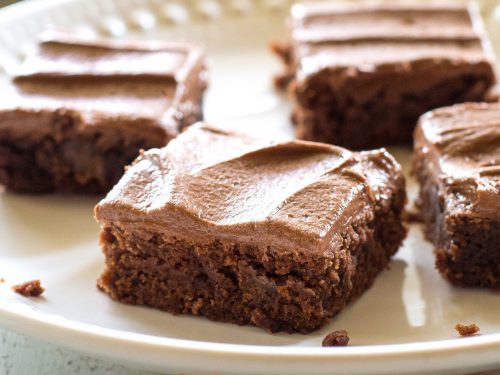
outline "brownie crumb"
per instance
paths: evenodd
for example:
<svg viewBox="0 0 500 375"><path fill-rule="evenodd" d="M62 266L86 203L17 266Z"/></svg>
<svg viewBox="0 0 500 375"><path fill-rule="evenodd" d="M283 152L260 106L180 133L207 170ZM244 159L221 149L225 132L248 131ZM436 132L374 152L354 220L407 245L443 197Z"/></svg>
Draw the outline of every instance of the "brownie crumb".
<svg viewBox="0 0 500 375"><path fill-rule="evenodd" d="M477 334L480 330L480 328L475 324L466 325L458 323L459 324L456 324L454 328L459 334L459 335L463 337L470 336Z"/></svg>
<svg viewBox="0 0 500 375"><path fill-rule="evenodd" d="M45 290L41 285L40 280L32 280L16 285L12 286L12 290L19 294L20 294L26 297L39 297Z"/></svg>
<svg viewBox="0 0 500 375"><path fill-rule="evenodd" d="M273 85L277 90L281 91L285 91L290 84L293 80L295 75L291 74L283 73L285 74L276 74L273 78Z"/></svg>
<svg viewBox="0 0 500 375"><path fill-rule="evenodd" d="M96 285L98 290L102 292L105 292L105 289L102 284L101 280L98 280Z"/></svg>
<svg viewBox="0 0 500 375"><path fill-rule="evenodd" d="M408 211L408 210L404 212L403 216L403 220L408 223L422 223L423 221L423 219L420 213L418 212L412 211Z"/></svg>
<svg viewBox="0 0 500 375"><path fill-rule="evenodd" d="M292 49L290 44L285 42L276 41L272 41L269 46L271 51L279 56L283 61L285 65L291 65L293 60L292 53ZM281 91L285 91L290 84L295 78L295 72L287 68L283 73L273 76L273 83L275 88Z"/></svg>
<svg viewBox="0 0 500 375"><path fill-rule="evenodd" d="M4 278L0 278L0 283L4 283L5 281L5 279Z"/></svg>
<svg viewBox="0 0 500 375"><path fill-rule="evenodd" d="M347 331L345 330L336 330L326 335L322 342L322 346L325 347L343 346L347 346L349 341L349 337Z"/></svg>
<svg viewBox="0 0 500 375"><path fill-rule="evenodd" d="M272 53L276 54L281 57L284 63L287 64L291 63L293 61L292 48L291 43L275 40L273 40L269 45L269 49L270 49Z"/></svg>

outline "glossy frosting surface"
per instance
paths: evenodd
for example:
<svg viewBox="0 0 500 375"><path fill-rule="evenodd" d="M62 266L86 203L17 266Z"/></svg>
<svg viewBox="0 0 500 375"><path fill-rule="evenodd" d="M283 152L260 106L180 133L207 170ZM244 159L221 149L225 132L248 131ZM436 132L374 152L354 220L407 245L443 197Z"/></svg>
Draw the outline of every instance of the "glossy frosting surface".
<svg viewBox="0 0 500 375"><path fill-rule="evenodd" d="M429 169L434 171L436 177L453 199L446 202L451 208L455 207L460 210L467 209L473 213L500 216L500 104L470 103L443 108L425 114L421 119L415 133L415 141L420 152L427 156L431 164Z"/></svg>
<svg viewBox="0 0 500 375"><path fill-rule="evenodd" d="M443 5L421 4L385 4L381 5L365 4L342 4L331 2L299 4L292 7L291 31L299 70L299 77L303 78L325 68L334 68L353 67L363 71L373 71L382 65L402 64L401 69L405 69L404 65L426 61L460 61L472 64L487 60L491 57L485 55L484 48L489 52L483 29L475 10L455 3Z"/></svg>
<svg viewBox="0 0 500 375"><path fill-rule="evenodd" d="M41 36L40 47L37 53L30 56L25 62L19 71L18 76L33 77L69 77L73 76L94 77L108 76L119 77L148 76L172 81L172 82L185 80L185 69L190 52L194 51L194 46L173 43L137 42L130 42L86 39L73 37L67 34L53 33L46 33Z"/></svg>
<svg viewBox="0 0 500 375"><path fill-rule="evenodd" d="M316 244L320 243L347 225L359 215L369 215L374 205L387 194L395 176L400 174L400 168L391 156L383 150L355 154L339 147L302 141L279 143L226 132L201 123L191 127L162 149L152 149L139 157L116 186L96 208L96 218L101 221L140 221L201 232L230 233L251 236L283 236L281 241L294 240Z"/></svg>
<svg viewBox="0 0 500 375"><path fill-rule="evenodd" d="M171 43L128 43L99 40L79 39L70 35L56 33L43 36L36 53L28 57L17 73L12 85L3 88L4 98L0 110L50 111L62 109L78 112L87 125L100 124L104 121L121 120L126 118L128 122L136 119L138 124L143 123L155 124L158 128L164 128L173 135L177 132L173 119L177 107L183 99L185 82L193 75L197 78L203 74L202 52L198 47Z"/></svg>

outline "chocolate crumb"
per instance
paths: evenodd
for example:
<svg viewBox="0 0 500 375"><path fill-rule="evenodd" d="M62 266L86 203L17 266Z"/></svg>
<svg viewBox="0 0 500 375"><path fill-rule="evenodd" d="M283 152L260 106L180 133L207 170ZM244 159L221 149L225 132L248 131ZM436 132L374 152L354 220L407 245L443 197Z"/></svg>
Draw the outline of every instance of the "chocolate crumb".
<svg viewBox="0 0 500 375"><path fill-rule="evenodd" d="M275 88L281 91L282 91L286 90L294 78L294 74L278 74L273 77L273 84Z"/></svg>
<svg viewBox="0 0 500 375"><path fill-rule="evenodd" d="M0 283L4 283L5 281L5 279L4 278L0 278Z"/></svg>
<svg viewBox="0 0 500 375"><path fill-rule="evenodd" d="M403 215L403 220L408 223L422 223L423 221L423 219L420 213L415 211L405 211Z"/></svg>
<svg viewBox="0 0 500 375"><path fill-rule="evenodd" d="M291 65L293 60L291 44L287 43L288 42L272 41L269 46L271 51L279 56L285 65ZM291 71L286 71L283 73L277 75L273 77L273 83L276 89L283 91L288 88L288 87L295 77L295 72Z"/></svg>
<svg viewBox="0 0 500 375"><path fill-rule="evenodd" d="M463 337L470 336L477 334L480 330L480 328L475 324L466 325L458 323L459 324L456 324L454 328L459 334L459 335Z"/></svg>
<svg viewBox="0 0 500 375"><path fill-rule="evenodd" d="M284 63L287 64L292 63L293 61L292 49L290 43L276 40L274 40L269 44L269 48L271 52L280 56Z"/></svg>
<svg viewBox="0 0 500 375"><path fill-rule="evenodd" d="M326 335L322 342L322 346L325 347L347 346L349 341L349 337L348 334L346 330L336 330Z"/></svg>
<svg viewBox="0 0 500 375"><path fill-rule="evenodd" d="M105 292L105 290L101 283L100 282L99 280L97 284L97 286L96 284L98 290L102 292Z"/></svg>
<svg viewBox="0 0 500 375"><path fill-rule="evenodd" d="M45 290L41 285L40 280L33 280L12 286L12 290L19 294L20 294L26 297L39 297Z"/></svg>

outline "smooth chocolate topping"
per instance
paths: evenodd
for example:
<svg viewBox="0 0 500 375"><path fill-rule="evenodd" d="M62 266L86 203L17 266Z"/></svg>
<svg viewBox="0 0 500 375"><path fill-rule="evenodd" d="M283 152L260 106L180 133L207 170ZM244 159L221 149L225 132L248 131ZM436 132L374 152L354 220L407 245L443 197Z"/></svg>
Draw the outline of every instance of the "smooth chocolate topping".
<svg viewBox="0 0 500 375"><path fill-rule="evenodd" d="M437 61L450 63L463 62L471 64L486 63L494 58L490 47L483 37L485 33L476 9L455 4L425 5L386 4L377 6L366 4L338 4L331 2L324 3L298 4L292 8L292 41L295 45L296 56L294 58L298 66L297 78L302 79L325 68L336 69L347 77L352 76L358 70L362 72L386 69L388 65L401 70L409 69L414 64L424 64ZM487 53L486 57L482 47L486 47Z"/></svg>
<svg viewBox="0 0 500 375"><path fill-rule="evenodd" d="M137 75L141 80L145 77L169 81L173 84L186 79L186 73L199 58L202 50L192 45L173 43L145 42L130 42L84 39L77 39L66 34L56 33L46 33L41 36L40 47L38 53L30 56L25 62L18 73L18 79L23 78L106 77L131 79Z"/></svg>
<svg viewBox="0 0 500 375"><path fill-rule="evenodd" d="M94 125L118 126L129 125L135 127L152 127L162 131L167 139L176 135L179 130L176 117L179 106L195 105L185 88L191 80L205 80L202 50L196 46L172 43L129 43L81 39L65 34L52 34L44 36L37 53L29 57L21 67L11 86L3 89L9 93L4 96L0 111L8 111L17 110L22 117L48 116L55 110L62 110L78 118L82 126ZM34 131L28 125L37 121L22 121L15 127L17 132L27 132Z"/></svg>
<svg viewBox="0 0 500 375"><path fill-rule="evenodd" d="M239 236L251 241L262 241L308 247L339 241L338 232L360 213L366 213L366 207L388 194L389 177L398 172L400 167L385 150L359 153L354 153L335 146L301 141L277 143L219 130L204 124L198 124L190 128L164 148L147 151L135 161L118 184L96 208L96 218L101 221L144 221L168 229L182 227L182 234L200 238L216 230L218 236Z"/></svg>
<svg viewBox="0 0 500 375"><path fill-rule="evenodd" d="M478 215L500 215L500 104L470 103L433 110L422 117L415 131L416 144L420 145L419 153L430 155L428 159L433 165L427 168L435 173L439 181L452 193L453 199L445 203L449 209L457 208L466 209L467 213Z"/></svg>
<svg viewBox="0 0 500 375"><path fill-rule="evenodd" d="M299 4L292 9L293 24L294 28L293 36L295 40L303 42L314 42L319 43L331 41L345 41L389 38L388 39L412 40L417 39L453 39L466 40L477 39L477 33L472 29L469 13L464 6L453 3L446 6L429 4L423 5L415 4L411 5L389 4L381 4L377 5L369 4L364 5L327 2L321 3Z"/></svg>

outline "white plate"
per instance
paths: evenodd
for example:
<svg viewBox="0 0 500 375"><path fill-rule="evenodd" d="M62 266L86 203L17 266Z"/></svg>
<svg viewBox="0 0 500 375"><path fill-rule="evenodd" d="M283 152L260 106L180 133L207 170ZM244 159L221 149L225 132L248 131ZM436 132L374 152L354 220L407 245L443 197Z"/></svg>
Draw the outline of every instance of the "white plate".
<svg viewBox="0 0 500 375"><path fill-rule="evenodd" d="M323 329L310 335L269 334L259 329L211 322L202 318L172 315L147 308L126 306L113 302L95 288L95 281L103 267L103 258L97 243L98 227L91 213L96 199L78 197L26 196L0 193L0 276L7 280L0 286L0 324L8 328L90 353L112 358L146 368L173 372L251 374L274 373L303 374L310 373L410 373L446 371L456 373L483 370L500 367L500 295L485 291L460 289L449 286L434 270L431 246L424 241L418 226L412 227L408 238L388 270L382 273L372 288ZM286 101L274 92L270 84L272 73L280 67L266 49L269 39L283 35L284 14L289 5L289 1L200 1L180 2L164 1L40 0L25 2L0 11L0 63L6 72L13 68L33 46L36 34L49 24L87 34L98 34L120 37L199 40L207 46L211 59L211 85L206 102L206 118L213 123L249 129L271 136L291 137ZM12 284L39 277L47 290L42 299L29 299L18 296L9 289ZM347 329L352 340L347 348L321 348L320 343L326 333L337 328ZM476 322L481 328L481 336L459 339L453 328L458 323ZM495 16L500 18L500 8L494 8L493 2L482 4L492 36L500 35ZM396 150L397 157L407 168L410 152ZM414 195L416 186L410 181L410 191Z"/></svg>

